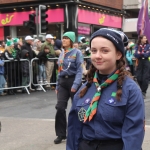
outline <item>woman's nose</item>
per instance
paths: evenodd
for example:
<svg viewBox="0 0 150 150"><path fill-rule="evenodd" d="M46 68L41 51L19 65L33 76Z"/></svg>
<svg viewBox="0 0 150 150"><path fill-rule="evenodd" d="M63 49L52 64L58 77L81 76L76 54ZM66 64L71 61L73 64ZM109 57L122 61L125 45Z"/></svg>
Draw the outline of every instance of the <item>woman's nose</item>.
<svg viewBox="0 0 150 150"><path fill-rule="evenodd" d="M96 58L102 58L101 52L99 51L97 51L96 56Z"/></svg>

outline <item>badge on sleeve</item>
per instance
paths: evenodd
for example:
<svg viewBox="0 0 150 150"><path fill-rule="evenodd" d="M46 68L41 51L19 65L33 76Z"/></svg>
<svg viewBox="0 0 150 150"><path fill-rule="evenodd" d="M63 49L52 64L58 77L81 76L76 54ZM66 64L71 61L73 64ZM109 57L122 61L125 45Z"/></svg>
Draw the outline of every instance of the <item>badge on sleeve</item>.
<svg viewBox="0 0 150 150"><path fill-rule="evenodd" d="M115 102L115 100L111 98L109 101L110 105L111 104Z"/></svg>
<svg viewBox="0 0 150 150"><path fill-rule="evenodd" d="M88 98L85 100L85 104L88 104L90 102L90 98Z"/></svg>
<svg viewBox="0 0 150 150"><path fill-rule="evenodd" d="M84 121L84 118L86 111L83 107L79 110L78 115L78 117L80 121Z"/></svg>

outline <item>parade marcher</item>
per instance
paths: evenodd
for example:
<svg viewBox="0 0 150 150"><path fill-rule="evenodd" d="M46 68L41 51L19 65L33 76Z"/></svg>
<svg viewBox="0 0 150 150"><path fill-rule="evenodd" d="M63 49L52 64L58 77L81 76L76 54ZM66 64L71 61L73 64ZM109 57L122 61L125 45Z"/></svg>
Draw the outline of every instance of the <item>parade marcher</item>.
<svg viewBox="0 0 150 150"><path fill-rule="evenodd" d="M53 44L53 40L54 38L51 34L47 34L46 36L46 40L42 45L41 49L44 50L44 47L47 46L49 47L50 51L48 57L49 58L54 58L55 56L54 46L53 48L54 45L51 44ZM46 74L48 83L50 83L54 67L54 60L52 59L48 59L48 61L46 63ZM49 88L50 86L50 84L49 84L45 87Z"/></svg>
<svg viewBox="0 0 150 150"><path fill-rule="evenodd" d="M138 65L136 69L136 75L138 83L142 91L143 97L146 98L146 94L148 86L149 78L150 75L149 74L150 71L148 70L150 69L148 57L150 56L150 46L146 37L147 36L142 35L140 36L139 36L137 44L135 47L135 56L138 60Z"/></svg>
<svg viewBox="0 0 150 150"><path fill-rule="evenodd" d="M62 41L62 44L63 48L58 60L58 71L59 69L58 78L58 82L56 87L57 99L56 110L57 110L55 118L55 126L56 136L58 136L54 141L55 144L59 144L64 139L66 139L66 128L67 124L66 115L66 110L68 103L69 98L73 99L73 97L77 90L81 84L82 80L82 69L83 57L81 51L73 48L73 44L75 41L75 33L71 31L64 33Z"/></svg>
<svg viewBox="0 0 150 150"><path fill-rule="evenodd" d="M128 39L123 32L112 29L105 28L101 28L92 34L90 41L91 53L91 60L92 64L88 72L87 77L87 81L78 91L74 96L72 107L69 114L68 124L67 146L66 150L141 150L141 148L144 136L144 116L144 103L142 95L140 89L137 85L128 75L128 73L125 69L124 52L124 48L127 44Z"/></svg>
<svg viewBox="0 0 150 150"><path fill-rule="evenodd" d="M133 61L134 53L133 55L134 51L133 53L134 49L133 49L135 45L133 42L130 42L128 45L128 49L126 51L126 58L128 65L130 69L131 74L134 75L134 68Z"/></svg>

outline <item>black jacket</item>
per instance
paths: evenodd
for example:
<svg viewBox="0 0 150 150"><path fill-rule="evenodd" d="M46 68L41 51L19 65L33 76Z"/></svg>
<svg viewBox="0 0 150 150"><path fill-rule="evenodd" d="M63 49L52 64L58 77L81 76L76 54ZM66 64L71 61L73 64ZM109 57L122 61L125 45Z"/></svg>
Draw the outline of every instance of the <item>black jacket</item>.
<svg viewBox="0 0 150 150"><path fill-rule="evenodd" d="M47 57L47 53L46 53L43 51L39 52L40 53L36 56L39 58L39 64L45 63L44 64L47 62L48 58Z"/></svg>
<svg viewBox="0 0 150 150"><path fill-rule="evenodd" d="M22 61L21 64L21 70L23 77L29 77L29 62L27 61ZM26 50L22 50L21 54L21 58L24 59L28 59L25 55L27 54L25 53L30 53Z"/></svg>
<svg viewBox="0 0 150 150"><path fill-rule="evenodd" d="M34 51L32 49L30 44L26 43L21 47L21 51L25 49L26 50L29 52L29 60L30 60L36 57L36 55Z"/></svg>

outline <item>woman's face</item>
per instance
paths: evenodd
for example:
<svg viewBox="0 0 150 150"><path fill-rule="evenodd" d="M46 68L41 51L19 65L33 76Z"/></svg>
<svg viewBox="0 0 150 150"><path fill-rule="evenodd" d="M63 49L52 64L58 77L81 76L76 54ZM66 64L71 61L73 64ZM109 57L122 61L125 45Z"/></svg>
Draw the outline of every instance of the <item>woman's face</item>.
<svg viewBox="0 0 150 150"><path fill-rule="evenodd" d="M116 66L116 60L119 60L122 56L121 52L120 51L116 51L116 49L112 42L106 39L106 38L101 37L97 37L93 39L91 43L91 61L92 63L95 67L101 74L109 74L113 72L117 67Z"/></svg>
<svg viewBox="0 0 150 150"><path fill-rule="evenodd" d="M71 43L69 38L64 36L62 40L62 46L65 47L71 47Z"/></svg>
<svg viewBox="0 0 150 150"><path fill-rule="evenodd" d="M143 36L142 40L141 38L141 43L145 44L147 40L146 36Z"/></svg>

